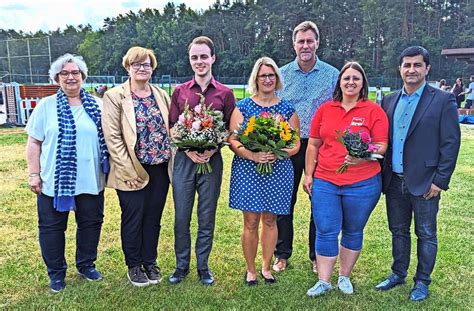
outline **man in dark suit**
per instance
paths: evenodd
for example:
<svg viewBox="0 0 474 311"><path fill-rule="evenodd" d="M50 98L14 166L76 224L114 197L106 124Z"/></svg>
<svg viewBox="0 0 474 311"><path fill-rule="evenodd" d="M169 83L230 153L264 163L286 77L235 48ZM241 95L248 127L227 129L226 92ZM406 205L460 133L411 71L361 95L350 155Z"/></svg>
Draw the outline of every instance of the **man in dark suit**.
<svg viewBox="0 0 474 311"><path fill-rule="evenodd" d="M405 282L410 260L410 225L413 216L417 241L417 250L418 264L410 297L411 301L420 301L428 298L428 287L431 281L430 276L434 268L437 250L437 215L441 191L446 190L455 167L460 145L460 130L458 122L456 101L453 94L442 91L427 84L425 79L430 69L429 52L421 46L412 46L402 51L399 61L399 71L404 83L402 89L384 97L382 106L388 116L390 124L390 141L383 167L383 188L385 193L389 228L392 234L392 275L376 286L377 290L388 290Z"/></svg>

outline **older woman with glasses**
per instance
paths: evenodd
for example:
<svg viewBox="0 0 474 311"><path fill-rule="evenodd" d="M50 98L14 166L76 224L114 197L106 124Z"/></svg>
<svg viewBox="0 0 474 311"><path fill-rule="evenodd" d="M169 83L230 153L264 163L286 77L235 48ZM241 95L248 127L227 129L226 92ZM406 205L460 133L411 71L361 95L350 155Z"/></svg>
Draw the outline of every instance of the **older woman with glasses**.
<svg viewBox="0 0 474 311"><path fill-rule="evenodd" d="M37 203L39 230L39 241L43 259L46 265L50 281L50 287L53 292L60 292L66 287L65 280L67 266L64 254L65 250L65 233L67 226L69 211L74 210L77 225L76 242L76 265L79 275L91 281L101 280L102 276L95 268L95 263L103 218L104 202L103 190L105 183L105 175L108 171L108 155L101 125L101 101L84 90L82 85L87 76L87 66L80 56L65 54L53 62L49 71L51 80L60 85L56 94L42 99L29 118L27 127L28 139L26 150L29 176L28 185L31 191L37 194Z"/></svg>
<svg viewBox="0 0 474 311"><path fill-rule="evenodd" d="M129 74L129 79L124 83L104 93L104 110L103 127L111 158L111 169L107 185L117 190L121 211L121 230L122 246L128 271L128 278L132 285L141 287L161 282L162 278L157 263L157 249L161 225L160 224L169 186L168 163L171 157L169 137L168 116L170 100L166 92L149 83L154 69L158 66L153 51L140 47L131 47L123 58L122 64Z"/></svg>

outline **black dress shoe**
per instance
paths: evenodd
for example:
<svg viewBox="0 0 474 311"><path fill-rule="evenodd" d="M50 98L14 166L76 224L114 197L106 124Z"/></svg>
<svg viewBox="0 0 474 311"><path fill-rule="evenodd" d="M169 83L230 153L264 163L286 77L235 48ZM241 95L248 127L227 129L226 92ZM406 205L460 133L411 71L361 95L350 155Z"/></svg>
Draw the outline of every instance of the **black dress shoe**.
<svg viewBox="0 0 474 311"><path fill-rule="evenodd" d="M276 278L272 276L272 278L266 278L263 273L264 272L261 272L261 276L263 277L265 284L273 284L277 282Z"/></svg>
<svg viewBox="0 0 474 311"><path fill-rule="evenodd" d="M212 274L209 270L198 270L198 274L200 282L204 285L210 285L214 284L214 278Z"/></svg>
<svg viewBox="0 0 474 311"><path fill-rule="evenodd" d="M169 278L168 280L170 284L177 284L181 282L187 275L189 272L189 270L176 269L173 273Z"/></svg>
<svg viewBox="0 0 474 311"><path fill-rule="evenodd" d="M385 291L393 288L399 285L405 284L405 279L400 277L394 273L392 273L389 277L377 285L375 287L376 290Z"/></svg>
<svg viewBox="0 0 474 311"><path fill-rule="evenodd" d="M254 286L257 285L258 281L256 279L254 280L247 280L247 276L248 272L246 271L244 274L244 281L246 285L250 287L250 286Z"/></svg>

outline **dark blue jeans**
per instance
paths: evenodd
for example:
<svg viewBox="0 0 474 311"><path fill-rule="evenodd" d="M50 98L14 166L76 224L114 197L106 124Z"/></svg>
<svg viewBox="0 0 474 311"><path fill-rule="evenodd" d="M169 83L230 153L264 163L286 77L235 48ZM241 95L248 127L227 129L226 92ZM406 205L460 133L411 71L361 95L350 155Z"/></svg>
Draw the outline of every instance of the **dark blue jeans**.
<svg viewBox="0 0 474 311"><path fill-rule="evenodd" d="M64 279L66 273L67 265L64 253L65 251L65 232L67 227L69 212L57 212L53 206L53 198L40 193L37 198L39 241L43 259L46 265L48 274L51 280L57 280ZM97 257L97 251L104 214L104 193L102 190L98 195L84 194L74 196L76 207L75 215L77 227L76 234L76 266L78 270L88 267L95 267L94 263Z"/></svg>
<svg viewBox="0 0 474 311"><path fill-rule="evenodd" d="M338 237L342 229L341 245L346 248L351 250L358 251L362 249L363 239L363 231L371 213L375 207L381 195L381 177L379 173L375 176L367 179L350 185L339 186L319 178L314 178L312 192L312 204L314 219L316 226L316 251L317 255L329 257L333 257L338 255Z"/></svg>
<svg viewBox="0 0 474 311"><path fill-rule="evenodd" d="M149 182L143 189L135 191L123 191L117 190L121 211L121 232L122 248L124 253L126 265L130 268L137 266L156 264L157 256L157 250L161 226L161 220L166 201L169 185L168 166L168 162L156 165L143 165L150 178Z"/></svg>
<svg viewBox="0 0 474 311"><path fill-rule="evenodd" d="M390 185L386 195L386 200L389 228L392 234L392 253L393 259L392 272L405 279L410 262L411 242L410 229L412 217L414 218L415 233L417 237L417 253L418 263L414 281L420 281L427 285L431 282L430 276L434 268L437 251L437 215L439 207L440 196L427 200L420 196L414 196L408 191L403 178L394 174L391 179Z"/></svg>
<svg viewBox="0 0 474 311"><path fill-rule="evenodd" d="M174 226L175 242L176 268L183 270L189 270L191 250L191 244L190 225L196 192L198 193L197 208L198 227L195 248L198 270L204 270L209 269L208 264L209 255L212 249L214 232L216 211L222 180L223 161L220 152L214 154L209 161L212 167L212 172L207 174L196 174L196 165L184 152L178 151L175 159L173 177L173 197L175 209L175 222Z"/></svg>

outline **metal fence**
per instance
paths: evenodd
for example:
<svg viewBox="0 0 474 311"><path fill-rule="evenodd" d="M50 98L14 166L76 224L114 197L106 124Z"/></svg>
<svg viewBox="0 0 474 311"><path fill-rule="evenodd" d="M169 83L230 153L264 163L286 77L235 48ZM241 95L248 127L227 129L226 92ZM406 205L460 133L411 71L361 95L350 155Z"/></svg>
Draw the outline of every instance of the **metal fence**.
<svg viewBox="0 0 474 311"><path fill-rule="evenodd" d="M48 83L47 73L51 63L51 50L49 36L44 37L28 38L0 40L0 71L5 71L10 74L2 77L2 81L7 82L16 82L24 84Z"/></svg>
<svg viewBox="0 0 474 311"><path fill-rule="evenodd" d="M44 74L15 73L2 72L0 79L6 82L15 82L21 84L50 84L49 77L48 75ZM122 83L128 79L128 76L98 75L89 75L84 85L87 87L93 88L99 85L105 85L109 88L114 86L119 83ZM160 76L152 76L152 83L159 85L170 93L175 86L190 80L193 76L185 76L177 77L169 75L164 75ZM387 89L393 90L401 88L402 84L402 79L398 76L394 77L394 76L387 77L381 76L368 77L370 88L374 87L378 85ZM220 82L233 88L239 88L246 89L248 81L248 77L234 77L216 76L215 78Z"/></svg>
<svg viewBox="0 0 474 311"><path fill-rule="evenodd" d="M374 77L368 77L369 85L371 87L375 87L378 85L385 88L389 88L392 90L401 88L402 84L402 81L400 77L391 77L378 76ZM238 86L247 86L248 82L248 77L232 77L216 76L215 78L220 82L227 85ZM189 76L185 77L171 77L172 84L180 84L189 80L192 77ZM152 82L158 84L162 83L161 77L154 77Z"/></svg>

